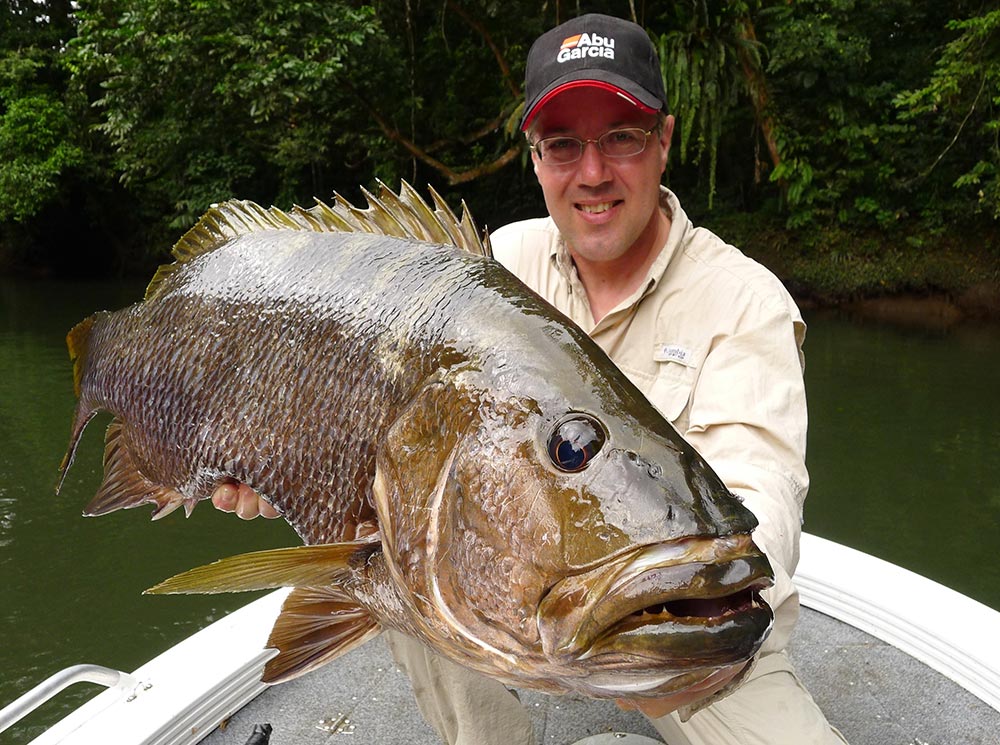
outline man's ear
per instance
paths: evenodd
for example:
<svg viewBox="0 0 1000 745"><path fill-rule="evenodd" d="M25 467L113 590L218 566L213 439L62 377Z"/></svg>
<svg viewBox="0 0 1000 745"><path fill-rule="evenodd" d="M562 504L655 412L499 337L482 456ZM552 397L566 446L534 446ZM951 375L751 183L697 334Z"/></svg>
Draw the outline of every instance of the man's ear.
<svg viewBox="0 0 1000 745"><path fill-rule="evenodd" d="M666 115L663 121L663 125L661 129L661 142L664 142L669 147L675 123L675 117L672 115Z"/></svg>
<svg viewBox="0 0 1000 745"><path fill-rule="evenodd" d="M533 169L537 178L538 175L538 170L540 162L540 159L536 151L529 149L530 154L532 161ZM532 134L530 127L529 131L525 132L525 137L527 142L530 143L531 142Z"/></svg>
<svg viewBox="0 0 1000 745"><path fill-rule="evenodd" d="M663 123L660 131L659 142L662 154L662 170L665 170L667 162L669 151L671 144L672 135L675 123L675 119L673 115L666 115L663 120Z"/></svg>

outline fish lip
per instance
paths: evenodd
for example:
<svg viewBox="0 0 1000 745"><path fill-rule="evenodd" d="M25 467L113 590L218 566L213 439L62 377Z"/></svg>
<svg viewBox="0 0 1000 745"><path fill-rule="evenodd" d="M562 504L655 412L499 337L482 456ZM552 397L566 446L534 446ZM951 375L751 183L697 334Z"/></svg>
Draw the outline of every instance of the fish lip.
<svg viewBox="0 0 1000 745"><path fill-rule="evenodd" d="M774 618L759 592L773 583L773 574L766 558L753 543L748 533L720 537L701 537L644 546L583 574L565 578L551 588L538 607L538 625L545 654L554 659L588 660L589 666L635 666L641 659L656 667L666 664L677 670L729 663L749 658L761 646Z"/></svg>

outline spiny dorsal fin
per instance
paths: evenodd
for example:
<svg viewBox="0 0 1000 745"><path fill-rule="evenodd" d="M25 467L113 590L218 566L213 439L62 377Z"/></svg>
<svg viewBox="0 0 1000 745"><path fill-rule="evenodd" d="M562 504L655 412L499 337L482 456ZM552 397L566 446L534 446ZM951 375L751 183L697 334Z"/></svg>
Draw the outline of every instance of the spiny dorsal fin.
<svg viewBox="0 0 1000 745"><path fill-rule="evenodd" d="M302 546L261 551L233 556L176 575L147 590L147 594L212 593L249 591L292 586L324 586L334 584L362 564L382 546L376 535L362 540L344 543Z"/></svg>
<svg viewBox="0 0 1000 745"><path fill-rule="evenodd" d="M359 646L380 633L381 628L368 612L347 594L336 587L319 588L298 588L286 598L266 645L279 650L279 654L267 662L261 680L266 683L284 682L306 673Z"/></svg>
<svg viewBox="0 0 1000 745"><path fill-rule="evenodd" d="M379 180L379 193L375 195L362 188L368 206L362 209L353 205L337 193L332 206L319 200L314 207L307 209L296 207L289 213L306 229L337 232L364 232L387 235L455 246L477 255L491 256L488 241L479 231L465 203L461 207L461 218L457 217L435 190L428 186L434 207L427 203L411 185L403 181L398 195Z"/></svg>
<svg viewBox="0 0 1000 745"><path fill-rule="evenodd" d="M398 196L380 181L378 196L361 189L369 205L365 208L358 208L336 193L331 206L318 200L316 205L307 209L296 206L287 212L274 207L266 209L253 202L244 200L230 200L212 207L173 247L174 264L160 266L146 290L146 299L151 298L167 277L194 258L219 248L240 235L267 230L302 230L318 232L364 232L452 245L478 255L491 256L489 242L478 230L464 202L459 219L436 192L428 186L434 205L433 209L405 180Z"/></svg>

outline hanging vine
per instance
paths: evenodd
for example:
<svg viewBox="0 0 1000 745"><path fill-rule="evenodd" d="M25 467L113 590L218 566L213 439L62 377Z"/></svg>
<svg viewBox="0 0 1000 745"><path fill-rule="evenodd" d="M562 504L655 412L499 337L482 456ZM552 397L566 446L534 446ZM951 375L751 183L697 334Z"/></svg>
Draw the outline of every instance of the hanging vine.
<svg viewBox="0 0 1000 745"><path fill-rule="evenodd" d="M674 28L659 37L659 52L667 92L669 109L677 118L680 135L678 155L682 163L691 161L699 165L707 153L709 182L708 204L711 209L716 189L716 177L719 141L726 116L744 91L752 99L760 128L766 141L774 166L779 162L779 155L772 136L772 126L767 111L768 97L760 60L760 48L754 36L750 4L743 2L723 2L716 0L689 0L674 6Z"/></svg>

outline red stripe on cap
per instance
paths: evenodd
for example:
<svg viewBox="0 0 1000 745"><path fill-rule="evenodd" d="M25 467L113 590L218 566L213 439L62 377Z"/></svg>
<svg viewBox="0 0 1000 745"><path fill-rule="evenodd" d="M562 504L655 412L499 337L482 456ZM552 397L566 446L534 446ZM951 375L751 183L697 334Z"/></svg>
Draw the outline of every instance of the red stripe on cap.
<svg viewBox="0 0 1000 745"><path fill-rule="evenodd" d="M564 84L555 88L540 99L535 105L526 118L521 130L526 131L543 106L560 93L570 89L582 87L594 87L620 95L639 109L644 113L655 114L657 110L646 105L622 89L607 82L594 80L576 80Z"/></svg>

